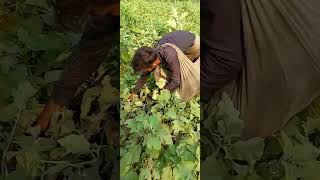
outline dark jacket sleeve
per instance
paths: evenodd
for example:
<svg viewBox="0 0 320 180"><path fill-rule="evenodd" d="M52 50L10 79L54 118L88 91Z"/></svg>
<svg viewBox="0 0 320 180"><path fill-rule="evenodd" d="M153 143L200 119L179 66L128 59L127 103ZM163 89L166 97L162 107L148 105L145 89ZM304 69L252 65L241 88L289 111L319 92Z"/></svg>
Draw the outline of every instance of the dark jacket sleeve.
<svg viewBox="0 0 320 180"><path fill-rule="evenodd" d="M171 72L170 76L167 79L167 83L164 88L170 90L168 91L173 91L177 89L180 86L181 82L181 76L180 65L177 53L175 49L169 46L168 46L163 49L162 59L163 58L165 60L167 65Z"/></svg>
<svg viewBox="0 0 320 180"><path fill-rule="evenodd" d="M150 73L146 73L148 74L143 74L141 75L139 80L137 82L134 89L133 88L133 93L138 94L140 90L145 84L148 79Z"/></svg>
<svg viewBox="0 0 320 180"><path fill-rule="evenodd" d="M96 70L106 57L114 43L116 39L119 35L119 17L115 16L105 17L104 21L99 20L97 24L94 18L89 19L84 32L80 41L73 51L69 58L61 77L59 81L56 85L52 97L54 103L64 106L69 105L70 101L73 97L75 92L80 84L84 81Z"/></svg>
<svg viewBox="0 0 320 180"><path fill-rule="evenodd" d="M201 49L201 76L200 74L201 81L200 85L201 89L201 101L206 102L209 100L213 93L221 88L231 81L237 79L241 71L243 58L242 52L241 19L241 7L240 0L201 0Z"/></svg>

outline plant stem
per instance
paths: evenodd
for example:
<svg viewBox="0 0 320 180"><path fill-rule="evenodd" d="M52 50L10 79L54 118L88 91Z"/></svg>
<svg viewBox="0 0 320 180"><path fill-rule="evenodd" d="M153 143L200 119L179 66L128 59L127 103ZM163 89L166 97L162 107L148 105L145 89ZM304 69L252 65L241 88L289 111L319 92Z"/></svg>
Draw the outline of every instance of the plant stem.
<svg viewBox="0 0 320 180"><path fill-rule="evenodd" d="M9 138L8 141L7 145L3 152L2 159L1 167L2 173L3 174L5 175L3 176L7 176L8 174L6 164L6 154L9 149L13 138L15 133L18 122L20 118L21 113L21 109L18 113L18 114L13 127Z"/></svg>

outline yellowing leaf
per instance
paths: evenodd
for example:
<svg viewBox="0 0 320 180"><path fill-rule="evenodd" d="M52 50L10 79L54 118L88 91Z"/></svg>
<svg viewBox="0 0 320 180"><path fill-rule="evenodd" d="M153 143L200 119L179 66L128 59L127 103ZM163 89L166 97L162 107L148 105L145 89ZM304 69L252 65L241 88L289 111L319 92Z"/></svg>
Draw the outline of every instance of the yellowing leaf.
<svg viewBox="0 0 320 180"><path fill-rule="evenodd" d="M161 77L157 83L156 81L156 85L161 89L163 89L163 88L166 84L166 80L162 78Z"/></svg>
<svg viewBox="0 0 320 180"><path fill-rule="evenodd" d="M169 166L167 166L163 168L162 171L161 176L161 180L171 180L173 175L172 168Z"/></svg>

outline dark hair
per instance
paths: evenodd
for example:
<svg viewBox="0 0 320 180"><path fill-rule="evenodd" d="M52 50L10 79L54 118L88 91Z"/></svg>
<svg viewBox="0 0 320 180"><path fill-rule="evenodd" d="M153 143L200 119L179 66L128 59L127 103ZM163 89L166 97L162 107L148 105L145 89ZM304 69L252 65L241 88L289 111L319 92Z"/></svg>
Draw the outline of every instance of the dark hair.
<svg viewBox="0 0 320 180"><path fill-rule="evenodd" d="M150 67L154 61L158 58L158 53L153 48L147 47L144 46L144 47L139 48L136 52L132 60L132 66L135 72L137 72L143 68Z"/></svg>

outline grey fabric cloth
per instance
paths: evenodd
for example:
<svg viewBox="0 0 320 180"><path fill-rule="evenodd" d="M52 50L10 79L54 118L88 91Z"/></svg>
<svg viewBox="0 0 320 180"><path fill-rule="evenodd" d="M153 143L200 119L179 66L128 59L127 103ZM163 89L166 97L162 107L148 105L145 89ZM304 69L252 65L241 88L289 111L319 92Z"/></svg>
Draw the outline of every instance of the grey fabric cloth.
<svg viewBox="0 0 320 180"><path fill-rule="evenodd" d="M246 123L243 133L244 137L261 136L267 136L278 130L284 126L290 118L298 113L308 106L314 99L320 95L320 0L242 0L242 14L244 33L244 40L246 59L242 72L241 78L233 89L233 99L242 116Z"/></svg>

